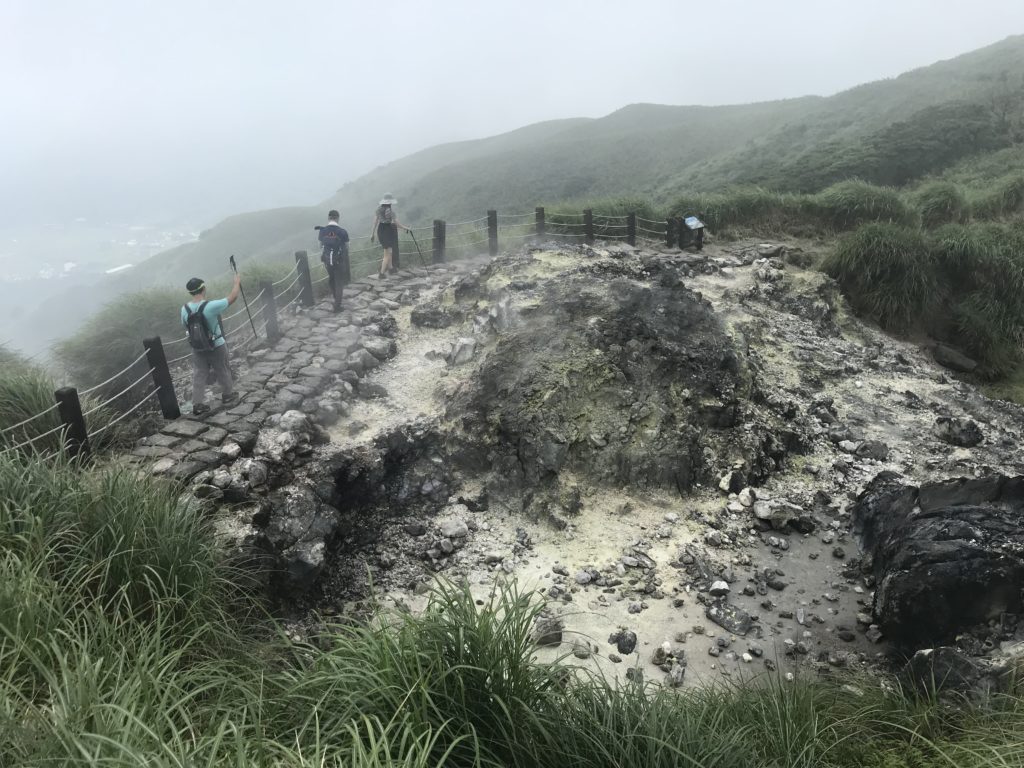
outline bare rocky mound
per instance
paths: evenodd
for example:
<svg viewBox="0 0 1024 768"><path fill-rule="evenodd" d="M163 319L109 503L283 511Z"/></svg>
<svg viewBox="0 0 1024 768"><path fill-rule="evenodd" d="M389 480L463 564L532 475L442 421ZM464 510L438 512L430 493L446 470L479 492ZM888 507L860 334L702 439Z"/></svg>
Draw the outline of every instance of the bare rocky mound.
<svg viewBox="0 0 1024 768"><path fill-rule="evenodd" d="M642 261L620 253L617 260L587 263L545 280L518 280L515 275L529 268L529 256L499 260L474 278L475 285L460 284L461 305L502 306L503 329L472 378L445 405L445 418L453 424L460 465L484 478L493 501L564 528L567 517L579 512L579 482L638 490L663 489L686 495L698 484L718 483L718 466L724 462L735 467L732 490L763 482L792 450L799 450L806 440L799 420L786 421L756 402L763 399L759 381L707 300L685 287L683 267L654 259Z"/></svg>

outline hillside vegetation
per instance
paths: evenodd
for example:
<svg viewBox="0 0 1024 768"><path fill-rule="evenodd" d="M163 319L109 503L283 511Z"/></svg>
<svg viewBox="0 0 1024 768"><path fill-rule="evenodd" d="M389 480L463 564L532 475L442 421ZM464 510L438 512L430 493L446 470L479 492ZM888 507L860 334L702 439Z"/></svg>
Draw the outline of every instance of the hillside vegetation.
<svg viewBox="0 0 1024 768"><path fill-rule="evenodd" d="M275 257L314 244L311 228L330 206L342 210L343 222L354 235L367 234L379 195L388 190L399 197L401 214L407 223L423 224L437 218L456 221L481 216L488 208L521 213L538 205L611 196L641 196L661 205L687 190L710 192L738 184L763 186L783 191L816 192L834 182L855 176L878 184L902 184L939 171L962 158L1011 145L1013 133L1001 113L1001 96L1010 106L1024 73L1024 36L1017 36L980 50L828 97L811 97L739 106L707 107L634 104L599 119L572 119L540 123L494 137L437 146L395 161L341 187L335 195L315 206L265 211L230 218L204 233L198 242L182 246L152 259L152 277L177 282L188 272L223 259L227 253Z"/></svg>

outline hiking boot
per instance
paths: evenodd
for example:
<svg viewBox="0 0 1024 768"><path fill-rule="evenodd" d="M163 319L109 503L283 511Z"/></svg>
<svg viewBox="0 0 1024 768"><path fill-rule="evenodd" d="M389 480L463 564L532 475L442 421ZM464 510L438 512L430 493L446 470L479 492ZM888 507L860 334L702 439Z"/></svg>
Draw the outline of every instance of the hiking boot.
<svg viewBox="0 0 1024 768"><path fill-rule="evenodd" d="M210 410L210 406L202 403L198 403L193 406L193 410L192 412L194 416L197 416L209 413L211 409Z"/></svg>
<svg viewBox="0 0 1024 768"><path fill-rule="evenodd" d="M239 394L236 392L230 392L232 393L223 396L222 400L223 406L230 406L239 403Z"/></svg>

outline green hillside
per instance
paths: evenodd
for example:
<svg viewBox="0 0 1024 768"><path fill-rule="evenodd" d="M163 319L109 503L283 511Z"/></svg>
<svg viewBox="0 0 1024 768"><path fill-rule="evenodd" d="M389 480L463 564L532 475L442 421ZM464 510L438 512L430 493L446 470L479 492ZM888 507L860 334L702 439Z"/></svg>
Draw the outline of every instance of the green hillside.
<svg viewBox="0 0 1024 768"><path fill-rule="evenodd" d="M737 184L756 184L786 190L813 192L844 178L859 176L878 183L902 184L944 169L970 155L998 150L1012 142L998 124L990 103L1005 76L1012 85L1024 78L1024 36L1015 36L983 49L827 97L811 97L739 106L710 107L633 104L600 119L577 119L545 122L486 139L435 146L383 166L344 186L316 207L265 211L228 219L204 234L200 240L153 258L152 277L175 280L231 251L257 256L277 256L312 244L311 227L328 207L338 207L354 235L366 233L380 193L390 190L400 198L402 214L408 223L424 223L434 218L453 220L478 217L488 208L520 212L541 204L608 196L639 195L660 202L687 190L711 191Z"/></svg>

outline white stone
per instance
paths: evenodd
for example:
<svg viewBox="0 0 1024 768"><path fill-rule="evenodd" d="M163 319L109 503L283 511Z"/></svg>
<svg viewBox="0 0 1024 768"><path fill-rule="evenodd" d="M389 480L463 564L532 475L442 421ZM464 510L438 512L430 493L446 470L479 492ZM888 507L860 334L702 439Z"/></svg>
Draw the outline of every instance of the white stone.
<svg viewBox="0 0 1024 768"><path fill-rule="evenodd" d="M438 526L442 535L448 538L464 538L468 536L469 530L468 526L463 519L456 517L450 517L439 521Z"/></svg>
<svg viewBox="0 0 1024 768"><path fill-rule="evenodd" d="M726 595L730 592L730 587L724 580L717 580L711 584L709 592L713 597L718 597Z"/></svg>

